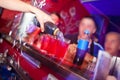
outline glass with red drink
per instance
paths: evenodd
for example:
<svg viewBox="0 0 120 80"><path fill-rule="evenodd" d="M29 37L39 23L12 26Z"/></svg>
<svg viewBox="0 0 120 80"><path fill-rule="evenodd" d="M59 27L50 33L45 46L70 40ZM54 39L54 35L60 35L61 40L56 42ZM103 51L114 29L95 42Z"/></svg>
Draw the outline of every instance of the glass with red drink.
<svg viewBox="0 0 120 80"><path fill-rule="evenodd" d="M50 38L51 40L50 35L46 34L43 34L41 37L41 48L42 50L46 50L47 51L49 47L50 40Z"/></svg>
<svg viewBox="0 0 120 80"><path fill-rule="evenodd" d="M68 42L58 40L57 50L57 54L56 55L58 59L62 60L65 55L66 52L68 47L69 43L66 43Z"/></svg>
<svg viewBox="0 0 120 80"><path fill-rule="evenodd" d="M56 38L52 36L51 35L50 39L48 51L49 55L51 55L53 58L55 56L57 52L57 48L58 42Z"/></svg>

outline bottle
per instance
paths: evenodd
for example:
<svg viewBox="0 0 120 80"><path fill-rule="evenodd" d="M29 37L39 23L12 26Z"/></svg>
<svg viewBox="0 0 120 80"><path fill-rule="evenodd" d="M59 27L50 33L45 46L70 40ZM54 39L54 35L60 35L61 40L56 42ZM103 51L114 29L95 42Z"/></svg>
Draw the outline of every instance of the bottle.
<svg viewBox="0 0 120 80"><path fill-rule="evenodd" d="M61 32L57 26L53 23L49 21L45 22L44 25L45 31L42 33L53 35L57 36L55 35L59 35L60 31ZM36 17L34 17L33 21L34 25L38 26L39 27L40 27L40 23L38 21Z"/></svg>
<svg viewBox="0 0 120 80"><path fill-rule="evenodd" d="M22 38L27 36L29 34L27 33L31 33L37 28L35 27L40 27L40 24L37 19L35 15L36 14L30 13L24 13L22 17L21 21L19 25L20 27L19 32L19 36L22 37ZM65 40L63 34L59 29L54 23L47 21L49 22L45 22L44 25L45 31L42 33L53 35L57 37L59 39L64 41Z"/></svg>
<svg viewBox="0 0 120 80"><path fill-rule="evenodd" d="M53 23L48 21L49 22L45 22L44 25L45 30L44 33L56 36L57 39L64 42L65 40L63 33L61 32L57 26Z"/></svg>
<svg viewBox="0 0 120 80"><path fill-rule="evenodd" d="M73 61L73 63L77 65L81 65L82 64L87 51L89 43L89 36L90 32L87 30L85 30L84 33L86 38L84 39L82 39L78 40L77 50L76 53L75 57Z"/></svg>
<svg viewBox="0 0 120 80"><path fill-rule="evenodd" d="M57 35L58 32L60 32L59 28L57 28L57 26L51 22L45 22L44 25L45 31L43 32L49 34L53 35Z"/></svg>

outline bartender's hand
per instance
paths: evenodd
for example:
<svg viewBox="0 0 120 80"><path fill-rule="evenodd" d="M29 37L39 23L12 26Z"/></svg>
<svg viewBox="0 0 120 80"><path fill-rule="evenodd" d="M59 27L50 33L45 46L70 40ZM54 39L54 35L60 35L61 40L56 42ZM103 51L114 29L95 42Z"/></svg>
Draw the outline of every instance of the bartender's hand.
<svg viewBox="0 0 120 80"><path fill-rule="evenodd" d="M0 0L0 7L1 7L11 10L25 12L30 12L36 15L37 18L41 25L41 30L43 33L44 29L44 22L49 21L54 23L54 22L50 16L41 10L31 5L20 0Z"/></svg>
<svg viewBox="0 0 120 80"><path fill-rule="evenodd" d="M42 13L39 9L37 13L36 11L35 14L37 18L40 23L41 27L41 31L44 32L44 23L48 21L52 22L53 24L54 22L51 17L47 14L43 12Z"/></svg>

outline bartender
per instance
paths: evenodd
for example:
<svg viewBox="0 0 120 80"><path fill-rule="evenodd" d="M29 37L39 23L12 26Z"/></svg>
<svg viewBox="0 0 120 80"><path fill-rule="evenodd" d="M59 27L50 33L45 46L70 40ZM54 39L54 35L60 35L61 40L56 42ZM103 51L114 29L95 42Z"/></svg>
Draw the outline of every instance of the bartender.
<svg viewBox="0 0 120 80"><path fill-rule="evenodd" d="M53 21L50 16L45 13L41 10L40 10L37 8L33 6L31 6L31 5L24 2L20 0L0 0L0 7L1 7L11 10L19 11L26 12L30 12L35 14L37 18L41 25L41 31L44 32L44 22L50 21L53 22Z"/></svg>

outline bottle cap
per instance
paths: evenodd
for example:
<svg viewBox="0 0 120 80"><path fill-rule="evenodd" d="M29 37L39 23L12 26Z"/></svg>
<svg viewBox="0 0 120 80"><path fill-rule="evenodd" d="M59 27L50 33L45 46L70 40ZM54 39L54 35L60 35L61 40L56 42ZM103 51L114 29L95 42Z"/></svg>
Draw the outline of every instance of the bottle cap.
<svg viewBox="0 0 120 80"><path fill-rule="evenodd" d="M89 30L85 30L84 33L84 34L88 34L86 35L90 34L90 31Z"/></svg>
<svg viewBox="0 0 120 80"><path fill-rule="evenodd" d="M57 35L58 30L59 32L59 27L58 29L57 27L53 33L53 35Z"/></svg>

